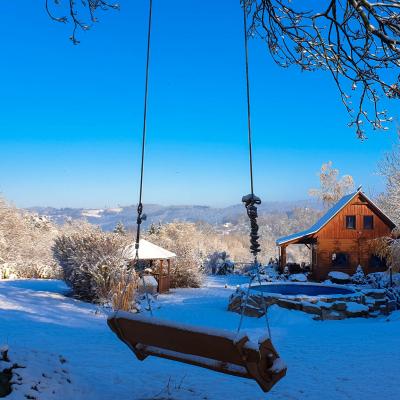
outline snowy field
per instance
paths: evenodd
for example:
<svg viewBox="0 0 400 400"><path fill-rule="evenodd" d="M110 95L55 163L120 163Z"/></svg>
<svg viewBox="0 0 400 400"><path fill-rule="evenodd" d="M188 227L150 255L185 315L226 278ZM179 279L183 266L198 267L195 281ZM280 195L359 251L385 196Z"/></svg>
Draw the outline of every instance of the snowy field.
<svg viewBox="0 0 400 400"><path fill-rule="evenodd" d="M309 314L272 307L269 313L273 343L289 367L287 376L277 384L269 394L264 394L254 382L221 374L170 361L150 358L140 363L125 345L119 342L106 325L105 316L97 307L64 296L67 288L60 281L0 281L0 345L8 344L11 361L26 367L17 370L21 383L7 399L109 400L113 399L136 400L165 399L242 400L246 399L369 400L398 400L400 396L399 372L400 368L400 312L393 313L389 318L365 319L353 319L338 321L313 321ZM199 325L235 330L240 316L226 311L228 298L237 283L243 283L239 277L209 279L202 289L181 289L160 297L160 308L154 311L156 316ZM244 328L252 338L265 333L265 319L245 318Z"/></svg>

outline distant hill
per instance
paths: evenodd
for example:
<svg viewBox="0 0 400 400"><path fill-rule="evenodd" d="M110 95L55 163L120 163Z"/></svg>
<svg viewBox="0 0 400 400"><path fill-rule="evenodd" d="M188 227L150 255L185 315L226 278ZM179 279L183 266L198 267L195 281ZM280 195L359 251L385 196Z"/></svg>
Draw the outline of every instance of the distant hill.
<svg viewBox="0 0 400 400"><path fill-rule="evenodd" d="M165 206L154 204L145 204L144 209L148 220L144 223L145 227L152 223L167 223L173 221L204 222L214 225L218 225L230 223L235 224L245 215L245 210L243 204L238 204L222 208L195 205ZM69 220L85 219L89 222L98 225L103 229L109 231L113 229L118 222L122 222L127 228L134 228L136 219L136 206L131 205L123 207L103 209L37 207L28 208L28 210L48 217L57 224L62 224ZM259 215L268 214L289 213L296 208L306 208L321 209L321 205L318 201L312 200L300 200L298 201L272 202L265 202L259 206Z"/></svg>

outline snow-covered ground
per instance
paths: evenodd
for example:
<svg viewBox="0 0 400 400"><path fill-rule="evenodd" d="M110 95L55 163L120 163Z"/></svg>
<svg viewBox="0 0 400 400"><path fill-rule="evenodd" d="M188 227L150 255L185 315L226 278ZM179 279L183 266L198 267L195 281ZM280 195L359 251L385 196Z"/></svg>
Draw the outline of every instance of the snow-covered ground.
<svg viewBox="0 0 400 400"><path fill-rule="evenodd" d="M60 281L0 281L0 345L9 345L11 361L27 367L15 370L21 377L21 383L9 397L13 400L24 399L27 394L33 399L92 400L124 399L129 400L171 399L236 400L263 399L352 400L398 400L400 396L399 374L400 360L400 312L393 313L389 318L365 319L351 319L339 321L314 321L309 314L272 307L269 313L273 343L288 365L288 375L277 384L269 394L264 394L254 382L170 361L150 358L140 363L125 345L117 340L106 324L105 315L94 306L64 296L67 288ZM240 277L210 278L202 289L181 289L160 297L160 308L154 311L156 316L199 325L236 330L239 316L226 310L229 295L238 283L243 283ZM244 328L251 337L265 334L265 319L246 318Z"/></svg>

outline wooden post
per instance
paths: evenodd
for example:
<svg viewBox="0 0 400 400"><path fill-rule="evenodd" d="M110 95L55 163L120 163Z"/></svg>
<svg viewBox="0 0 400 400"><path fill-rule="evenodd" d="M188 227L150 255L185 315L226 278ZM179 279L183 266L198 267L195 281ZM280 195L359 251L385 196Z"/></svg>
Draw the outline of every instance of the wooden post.
<svg viewBox="0 0 400 400"><path fill-rule="evenodd" d="M286 245L282 245L281 248L281 267L282 273L286 265L286 260L287 262L286 257L287 259L286 254L286 247L287 247Z"/></svg>
<svg viewBox="0 0 400 400"><path fill-rule="evenodd" d="M163 293L165 291L164 288L164 284L163 267L163 260L159 260L158 280L158 289L159 293Z"/></svg>
<svg viewBox="0 0 400 400"><path fill-rule="evenodd" d="M317 269L317 244L313 243L311 247L312 251L311 253L312 257L311 268L311 275L313 278Z"/></svg>
<svg viewBox="0 0 400 400"><path fill-rule="evenodd" d="M160 278L163 274L163 260L161 260L163 259L159 260L159 272Z"/></svg>
<svg viewBox="0 0 400 400"><path fill-rule="evenodd" d="M166 285L166 291L169 291L170 287L170 274L171 264L171 260L169 259L167 259L167 268Z"/></svg>

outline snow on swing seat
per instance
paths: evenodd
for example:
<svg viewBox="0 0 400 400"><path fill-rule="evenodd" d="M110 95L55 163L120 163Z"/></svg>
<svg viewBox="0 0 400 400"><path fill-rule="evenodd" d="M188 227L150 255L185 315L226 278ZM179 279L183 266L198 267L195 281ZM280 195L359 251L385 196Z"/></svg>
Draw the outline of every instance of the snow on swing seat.
<svg viewBox="0 0 400 400"><path fill-rule="evenodd" d="M274 348L269 337L263 337L258 344L250 341L246 334L238 335L228 331L205 328L167 321L151 317L119 311L108 319L108 324L113 331L135 354L138 359L142 361L149 356L153 356L181 362L236 376L255 380L264 392L269 391L275 383L281 379L286 373L286 367Z"/></svg>

